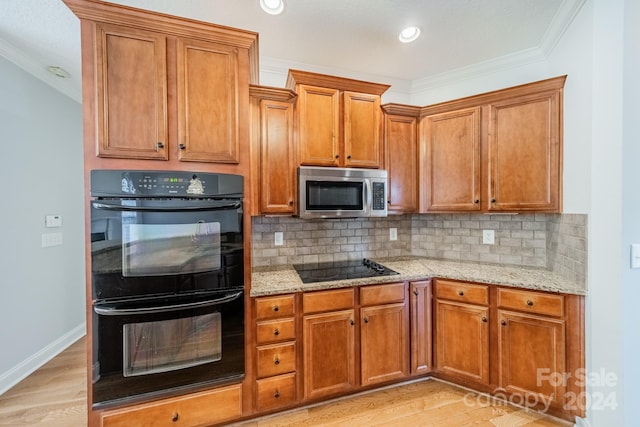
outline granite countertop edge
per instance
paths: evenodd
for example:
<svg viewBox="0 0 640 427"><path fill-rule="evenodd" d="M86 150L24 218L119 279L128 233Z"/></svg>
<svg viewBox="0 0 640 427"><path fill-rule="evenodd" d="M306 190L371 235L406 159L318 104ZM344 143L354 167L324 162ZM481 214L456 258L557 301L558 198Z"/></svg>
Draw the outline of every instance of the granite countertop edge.
<svg viewBox="0 0 640 427"><path fill-rule="evenodd" d="M576 283L548 270L540 268L509 266L482 263L450 261L414 257L410 258L394 258L375 260L400 274L396 275L311 283L303 284L292 265L257 267L252 270L250 297L255 297L360 286L366 285L437 278L458 280L550 292L580 295L587 295L587 290L584 284Z"/></svg>

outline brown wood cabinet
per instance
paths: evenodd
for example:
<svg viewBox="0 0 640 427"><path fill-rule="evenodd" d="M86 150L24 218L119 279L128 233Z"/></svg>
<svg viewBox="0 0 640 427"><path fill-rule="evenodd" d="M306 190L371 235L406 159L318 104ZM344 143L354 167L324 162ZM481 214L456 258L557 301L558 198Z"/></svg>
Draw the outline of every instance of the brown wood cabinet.
<svg viewBox="0 0 640 427"><path fill-rule="evenodd" d="M562 94L566 75L507 89L424 107L420 124L420 152L421 212L453 212L457 211L510 212L528 211L549 212L562 212Z"/></svg>
<svg viewBox="0 0 640 427"><path fill-rule="evenodd" d="M411 350L411 355L410 360L411 364L410 371L412 375L418 375L430 372L432 368L433 353L432 352L432 288L430 280L410 282L410 326L411 336L410 340Z"/></svg>
<svg viewBox="0 0 640 427"><path fill-rule="evenodd" d="M450 281L435 280L435 336L434 340L436 369L457 378L461 378L482 384L488 384L490 380L489 371L489 313L488 300L481 295L488 295L488 287L483 285L460 284Z"/></svg>
<svg viewBox="0 0 640 427"><path fill-rule="evenodd" d="M361 307L360 312L360 342L361 382L364 386L406 377L409 373L409 316L407 296L407 285L403 283L396 283L361 287L360 292Z"/></svg>
<svg viewBox="0 0 640 427"><path fill-rule="evenodd" d="M421 108L396 104L386 104L381 107L384 112L384 149L385 157L384 166L388 173L388 212L392 214L417 213L418 203L418 124Z"/></svg>
<svg viewBox="0 0 640 427"><path fill-rule="evenodd" d="M297 186L296 177L296 155L293 137L294 132L293 113L296 95L292 90L251 85L250 90L252 109L252 146L256 155L253 163L260 166L252 168L252 178L260 185L256 185L255 204L259 208L256 214L292 214L296 212L296 190Z"/></svg>
<svg viewBox="0 0 640 427"><path fill-rule="evenodd" d="M382 163L381 114L380 103L381 95L390 86L295 70L289 70L287 87L298 94L296 109L299 161L301 165L380 168Z"/></svg>
<svg viewBox="0 0 640 427"><path fill-rule="evenodd" d="M353 289L342 290L322 291L303 294L303 332L304 396L307 400L353 390L356 386L356 321L354 304L355 300Z"/></svg>
<svg viewBox="0 0 640 427"><path fill-rule="evenodd" d="M168 425L184 427L197 427L210 425L239 418L242 414L241 385L233 385L186 396L160 400L149 403L137 405L121 409L108 410L102 413L100 419L101 427L127 427L134 426L147 427L163 425Z"/></svg>

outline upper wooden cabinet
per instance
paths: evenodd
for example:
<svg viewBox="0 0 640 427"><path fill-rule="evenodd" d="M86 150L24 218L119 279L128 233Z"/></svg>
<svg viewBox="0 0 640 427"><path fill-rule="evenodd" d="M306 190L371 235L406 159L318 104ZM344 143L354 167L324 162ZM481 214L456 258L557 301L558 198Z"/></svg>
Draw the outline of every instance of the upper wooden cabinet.
<svg viewBox="0 0 640 427"><path fill-rule="evenodd" d="M306 165L373 168L380 168L382 164L381 114L380 103L381 96L390 86L295 70L290 70L287 81L287 87L298 94L296 113L298 140L299 164Z"/></svg>
<svg viewBox="0 0 640 427"><path fill-rule="evenodd" d="M252 145L255 156L252 163L260 167L252 167L252 181L260 185L253 186L256 191L254 206L258 206L257 214L293 214L296 210L296 155L293 140L293 112L296 95L292 90L251 85L250 89L251 101Z"/></svg>
<svg viewBox="0 0 640 427"><path fill-rule="evenodd" d="M421 108L417 107L397 104L386 104L382 106L384 113L384 164L388 174L388 213L393 214L415 213L418 208L418 122Z"/></svg>
<svg viewBox="0 0 640 427"><path fill-rule="evenodd" d="M561 212L562 206L562 93L566 76L555 78L422 108L422 118L420 124L420 152L421 212L483 211L488 212L518 212L522 211Z"/></svg>
<svg viewBox="0 0 640 427"><path fill-rule="evenodd" d="M95 155L102 158L193 161L238 164L249 118L248 84L257 80L257 33L250 32L92 0L64 0L68 7L82 20L83 99L85 122L85 143L88 148L95 147Z"/></svg>

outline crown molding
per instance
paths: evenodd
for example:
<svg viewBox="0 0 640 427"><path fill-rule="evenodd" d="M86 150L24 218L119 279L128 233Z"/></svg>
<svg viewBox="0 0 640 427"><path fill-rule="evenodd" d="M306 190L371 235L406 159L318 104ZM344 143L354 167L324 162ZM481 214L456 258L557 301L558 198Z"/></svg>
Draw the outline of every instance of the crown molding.
<svg viewBox="0 0 640 427"><path fill-rule="evenodd" d="M80 104L82 101L80 75L65 79L54 76L46 70L46 66L34 60L26 55L13 45L5 40L0 39L0 55L30 74Z"/></svg>

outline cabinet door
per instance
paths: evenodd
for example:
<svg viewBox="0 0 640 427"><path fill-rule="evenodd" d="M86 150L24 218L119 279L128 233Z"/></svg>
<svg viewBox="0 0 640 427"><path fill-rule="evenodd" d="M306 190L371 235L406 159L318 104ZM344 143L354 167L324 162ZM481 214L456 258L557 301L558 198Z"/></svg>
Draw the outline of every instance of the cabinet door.
<svg viewBox="0 0 640 427"><path fill-rule="evenodd" d="M238 123L237 108L239 88L238 83L238 53L235 47L188 39L177 39L177 74L179 159L183 161L194 161L228 163L239 163Z"/></svg>
<svg viewBox="0 0 640 427"><path fill-rule="evenodd" d="M306 399L334 394L351 390L355 387L355 369L356 365L355 354L355 326L354 309L304 316L303 323L304 394Z"/></svg>
<svg viewBox="0 0 640 427"><path fill-rule="evenodd" d="M417 211L418 207L418 185L417 164L418 160L417 151L417 118L397 115L385 115L385 166L388 172L389 189L388 194L388 209L390 213L412 213Z"/></svg>
<svg viewBox="0 0 640 427"><path fill-rule="evenodd" d="M342 164L346 167L379 168L381 164L381 150L380 125L381 121L380 96L353 92L344 92L343 96L344 108L344 160Z"/></svg>
<svg viewBox="0 0 640 427"><path fill-rule="evenodd" d="M408 334L408 313L405 303L397 303L361 308L361 380L363 386L396 379L401 379L409 374L409 344L407 340Z"/></svg>
<svg viewBox="0 0 640 427"><path fill-rule="evenodd" d="M564 399L567 379L563 376L566 372L565 355L565 320L499 310L499 317L500 321L498 347L500 387L504 388L507 392L516 393L522 397L532 393L541 397L538 401L555 403L561 405Z"/></svg>
<svg viewBox="0 0 640 427"><path fill-rule="evenodd" d="M332 166L338 166L340 153L339 146L339 90L305 85L299 85L298 90L299 140L300 160L301 165Z"/></svg>
<svg viewBox="0 0 640 427"><path fill-rule="evenodd" d="M488 142L488 171L489 211L514 210L530 210L559 212L561 207L561 149L560 92L552 92L533 96L522 97L491 105Z"/></svg>
<svg viewBox="0 0 640 427"><path fill-rule="evenodd" d="M422 176L424 204L423 210L430 211L477 211L481 209L480 197L481 193L481 154L480 150L481 136L481 109L477 107L424 117L422 122L424 143L422 156L423 168Z"/></svg>
<svg viewBox="0 0 640 427"><path fill-rule="evenodd" d="M97 156L103 157L168 160L167 88L166 38L161 34L140 30L103 24L96 24L96 48L97 140Z"/></svg>
<svg viewBox="0 0 640 427"><path fill-rule="evenodd" d="M487 384L489 380L489 362L488 307L438 300L436 300L436 334L435 339L436 357L435 366L439 371L461 378L471 379L476 382Z"/></svg>
<svg viewBox="0 0 640 427"><path fill-rule="evenodd" d="M422 374L431 371L432 365L432 294L430 281L422 281L420 282L412 282L410 289L410 298L411 304L410 311L411 315L410 319L411 343L411 374Z"/></svg>
<svg viewBox="0 0 640 427"><path fill-rule="evenodd" d="M260 105L261 138L260 151L260 210L262 214L275 213L293 213L295 208L294 204L296 184L292 135L293 131L293 107L291 103L268 100L262 100Z"/></svg>

